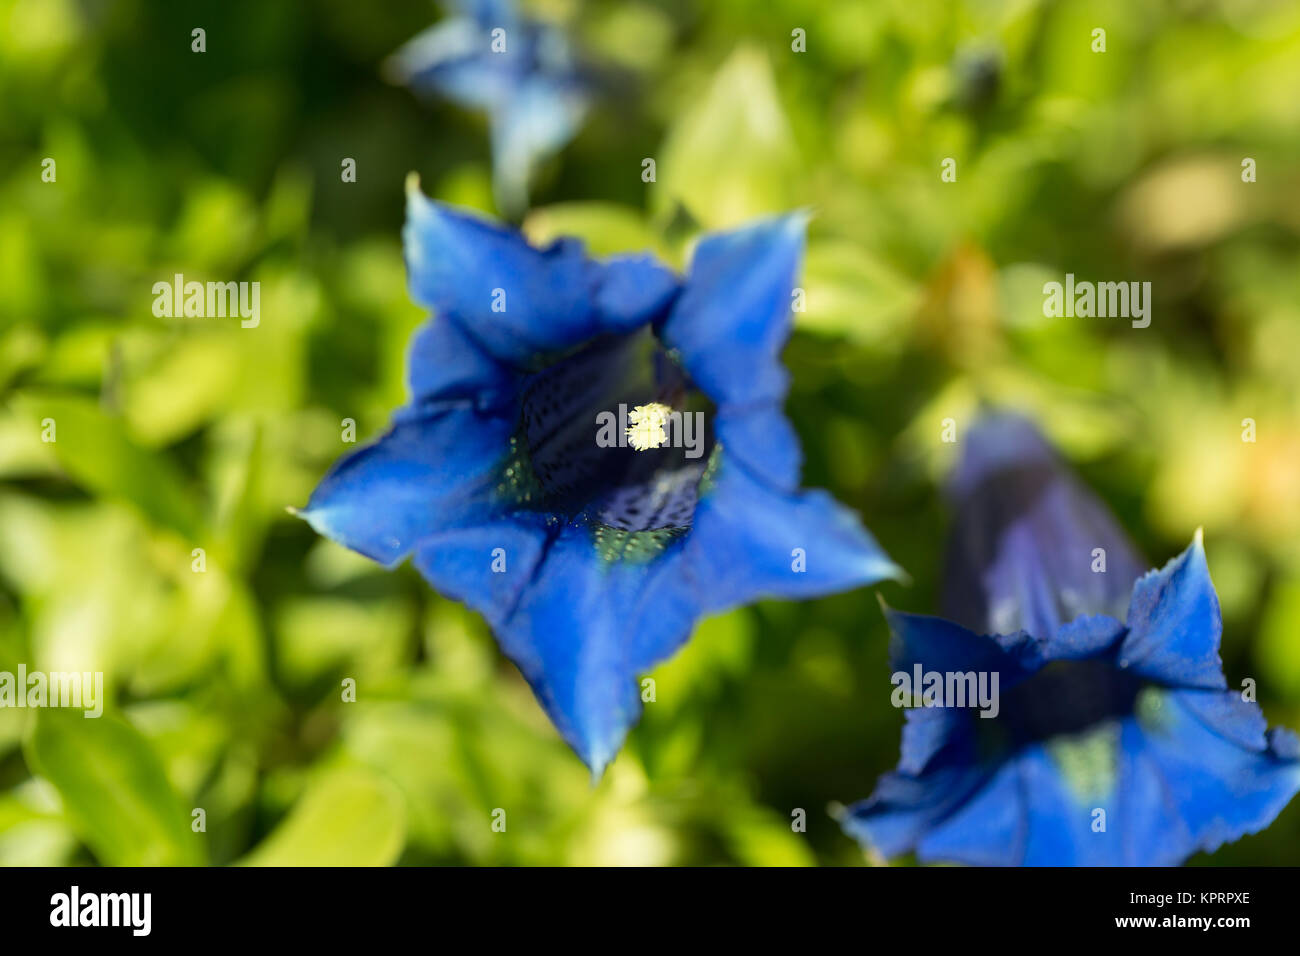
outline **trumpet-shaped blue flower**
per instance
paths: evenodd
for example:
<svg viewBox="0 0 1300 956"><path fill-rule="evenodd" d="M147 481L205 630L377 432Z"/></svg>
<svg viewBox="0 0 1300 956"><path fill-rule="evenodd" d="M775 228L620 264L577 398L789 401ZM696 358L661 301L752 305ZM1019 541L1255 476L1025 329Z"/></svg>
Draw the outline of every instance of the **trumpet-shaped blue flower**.
<svg viewBox="0 0 1300 956"><path fill-rule="evenodd" d="M914 850L919 859L989 865L1170 865L1267 826L1300 788L1300 742L1289 730L1268 730L1258 705L1227 685L1219 656L1221 617L1199 533L1190 547L1160 570L1139 575L1140 563L1104 508L1072 478L1029 422L1003 415L971 429L952 486L956 514L946 613L957 621L890 611L892 662L897 672L946 675L982 674L1001 691L987 718L969 707L925 706L907 710L898 769L882 777L872 797L847 809L842 825L861 842L889 857ZM936 693L935 704L954 704Z"/></svg>
<svg viewBox="0 0 1300 956"><path fill-rule="evenodd" d="M529 177L538 162L562 148L577 133L589 106L588 83L563 30L522 16L511 0L452 0L454 15L418 35L393 55L388 64L390 74L419 91L434 93L467 109L485 112L489 121L493 153L493 180L501 208L517 212L526 208Z"/></svg>
<svg viewBox="0 0 1300 956"><path fill-rule="evenodd" d="M409 400L384 438L338 462L300 513L318 532L391 567L410 556L436 590L481 612L566 741L597 774L615 754L642 707L636 679L683 644L698 617L767 596L802 598L859 586L899 573L855 517L823 492L800 491L798 441L781 411L788 381L778 356L789 333L791 293L803 245L804 217L778 218L700 240L685 279L641 255L592 261L574 239L535 249L519 234L427 200L411 187L404 240L411 295L436 312L409 344ZM670 418L662 441L612 441L600 422L623 408L704 416L705 432L695 449L672 437L682 432Z"/></svg>

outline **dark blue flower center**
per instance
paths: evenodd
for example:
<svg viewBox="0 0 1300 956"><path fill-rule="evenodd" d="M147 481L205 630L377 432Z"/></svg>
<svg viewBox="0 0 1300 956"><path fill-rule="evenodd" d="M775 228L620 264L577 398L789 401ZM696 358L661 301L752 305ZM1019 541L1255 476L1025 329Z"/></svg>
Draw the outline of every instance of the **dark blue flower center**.
<svg viewBox="0 0 1300 956"><path fill-rule="evenodd" d="M525 378L520 389L519 423L512 462L531 478L526 506L553 514L566 522L580 520L590 524L601 541L629 554L659 544L690 529L701 483L714 444L708 428L707 402L647 328L628 335L598 339ZM654 402L664 404L683 416L692 415L688 435L679 422L666 431L670 442L663 447L637 450L625 438L626 416L632 408Z"/></svg>
<svg viewBox="0 0 1300 956"><path fill-rule="evenodd" d="M1133 714L1138 697L1145 683L1128 672L1120 669L1109 658L1051 662L1032 676L1001 694L1001 712L996 722L1004 727L1016 746L1080 733L1107 721Z"/></svg>

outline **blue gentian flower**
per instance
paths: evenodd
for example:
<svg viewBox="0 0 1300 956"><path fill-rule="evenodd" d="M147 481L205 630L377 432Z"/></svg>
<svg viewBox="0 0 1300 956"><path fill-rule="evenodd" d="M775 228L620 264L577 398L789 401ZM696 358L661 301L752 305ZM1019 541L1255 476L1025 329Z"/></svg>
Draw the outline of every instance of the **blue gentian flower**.
<svg viewBox="0 0 1300 956"><path fill-rule="evenodd" d="M591 260L575 239L534 249L520 234L428 200L411 184L404 240L411 295L437 314L415 334L409 348L409 404L395 413L392 429L380 441L342 459L324 479L301 514L318 532L391 567L413 554L416 567L438 591L482 613L563 737L597 774L615 754L642 707L636 678L681 647L699 617L768 596L804 598L858 586L900 574L855 517L824 492L799 490L799 443L782 410L788 380L778 356L790 331L791 294L802 251L805 217L796 214L701 239L684 279L644 255ZM677 443L600 441L599 422L621 408L701 412L707 427L695 449Z"/></svg>
<svg viewBox="0 0 1300 956"><path fill-rule="evenodd" d="M862 844L890 858L913 850L920 860L992 865L1170 865L1267 826L1300 788L1300 740L1288 730L1268 730L1258 705L1227 685L1219 656L1221 617L1199 532L1190 547L1160 570L1140 575L1141 563L1102 505L1074 480L1031 424L1017 417L998 415L971 429L951 488L956 514L946 618L887 612L894 637L891 655L895 672L954 674L996 674L1000 693L995 717L968 707L917 707L907 710L899 766L880 780L872 797L849 808L841 822Z"/></svg>
<svg viewBox="0 0 1300 956"><path fill-rule="evenodd" d="M562 148L576 133L589 108L589 83L563 30L522 16L510 0L455 0L450 5L454 15L415 37L388 61L390 75L422 92L432 92L468 109L487 113L492 140L494 185L501 208L517 213L526 208L529 177L538 162Z"/></svg>

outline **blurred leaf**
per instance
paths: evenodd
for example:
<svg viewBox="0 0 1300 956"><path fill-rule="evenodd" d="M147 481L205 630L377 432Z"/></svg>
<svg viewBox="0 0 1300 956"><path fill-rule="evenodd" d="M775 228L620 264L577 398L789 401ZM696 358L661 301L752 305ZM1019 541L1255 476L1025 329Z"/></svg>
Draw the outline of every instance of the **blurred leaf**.
<svg viewBox="0 0 1300 956"><path fill-rule="evenodd" d="M919 302L921 291L917 285L856 244L839 241L812 241L809 245L804 268L804 286L806 290L806 310L795 314L797 328L837 335L866 344L898 350L905 343L903 323Z"/></svg>
<svg viewBox="0 0 1300 956"><path fill-rule="evenodd" d="M240 863L252 866L386 866L396 861L404 846L406 825L402 799L394 786L376 775L360 769L334 771L312 785L290 812L289 817Z"/></svg>
<svg viewBox="0 0 1300 956"><path fill-rule="evenodd" d="M1267 606L1261 628L1257 663L1267 675L1267 681L1274 684L1291 699L1300 698L1300 643L1296 640L1300 631L1300 580L1293 579L1282 582Z"/></svg>
<svg viewBox="0 0 1300 956"><path fill-rule="evenodd" d="M59 461L73 480L94 492L129 502L153 522L180 532L187 540L196 540L200 523L198 503L186 487L182 476L169 459L145 450L131 440L120 420L105 413L91 400L71 395L39 394L28 392L14 398L16 407L27 416L32 428L39 433L44 419L53 419L56 429L56 441L49 443Z"/></svg>
<svg viewBox="0 0 1300 956"><path fill-rule="evenodd" d="M145 738L128 723L112 716L86 718L81 711L46 709L39 713L27 755L36 772L52 783L62 797L66 816L75 830L104 865L125 866L198 865L204 861L203 837L191 831L188 814L167 780L162 765Z"/></svg>
<svg viewBox="0 0 1300 956"><path fill-rule="evenodd" d="M287 679L294 684L311 681L333 666L348 666L353 677L390 671L403 659L413 622L413 614L408 602L395 598L365 602L333 597L295 597L285 601L276 610L274 619L279 662Z"/></svg>
<svg viewBox="0 0 1300 956"><path fill-rule="evenodd" d="M652 252L662 259L669 258L659 236L647 225L640 211L610 203L596 202L571 202L544 207L531 211L524 224L524 230L532 242L539 244L548 243L559 237L575 237L584 241L593 256L607 256L619 253Z"/></svg>
<svg viewBox="0 0 1300 956"><path fill-rule="evenodd" d="M728 815L726 833L729 843L743 865L750 866L812 866L816 862L805 838L794 831L791 822L786 822L760 807L750 806Z"/></svg>
<svg viewBox="0 0 1300 956"><path fill-rule="evenodd" d="M666 137L656 166L657 186L650 187L657 212L668 212L678 200L699 220L711 228L734 226L756 215L785 211L792 201L788 184L797 178L797 156L792 133L778 98L773 76L766 54L751 48L740 48L722 65L704 97L681 113Z"/></svg>

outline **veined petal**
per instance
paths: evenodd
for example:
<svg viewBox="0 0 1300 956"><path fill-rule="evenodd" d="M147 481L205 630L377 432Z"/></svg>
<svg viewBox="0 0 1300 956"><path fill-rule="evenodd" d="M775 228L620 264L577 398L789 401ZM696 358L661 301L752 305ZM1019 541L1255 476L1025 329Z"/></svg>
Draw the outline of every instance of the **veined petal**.
<svg viewBox="0 0 1300 956"><path fill-rule="evenodd" d="M439 530L489 520L496 507L497 472L513 424L504 418L482 415L465 406L449 406L409 412L384 437L338 462L315 489L306 507L297 513L319 533L388 566L394 566L423 539Z"/></svg>
<svg viewBox="0 0 1300 956"><path fill-rule="evenodd" d="M1134 585L1128 617L1129 633L1120 650L1120 665L1150 680L1174 686L1217 689L1225 686L1219 650L1222 623L1218 601L1210 577L1199 531L1191 546L1160 570L1149 572Z"/></svg>
<svg viewBox="0 0 1300 956"><path fill-rule="evenodd" d="M663 342L680 353L682 363L698 386L720 406L770 401L784 396L789 378L778 357L791 331L791 297L802 254L807 216L801 213L763 221L740 230L711 235L699 241L681 295L662 328Z"/></svg>
<svg viewBox="0 0 1300 956"><path fill-rule="evenodd" d="M408 186L407 220L403 234L410 292L415 300L458 324L467 336L500 362L519 367L532 365L542 356L566 350L597 334L588 261L578 241L562 239L542 249L532 248L521 234L424 198L412 181Z"/></svg>

